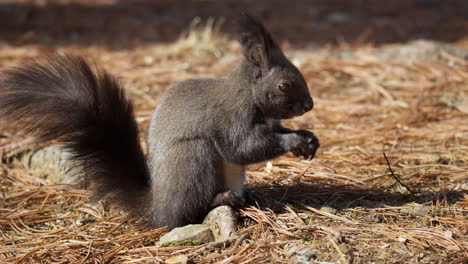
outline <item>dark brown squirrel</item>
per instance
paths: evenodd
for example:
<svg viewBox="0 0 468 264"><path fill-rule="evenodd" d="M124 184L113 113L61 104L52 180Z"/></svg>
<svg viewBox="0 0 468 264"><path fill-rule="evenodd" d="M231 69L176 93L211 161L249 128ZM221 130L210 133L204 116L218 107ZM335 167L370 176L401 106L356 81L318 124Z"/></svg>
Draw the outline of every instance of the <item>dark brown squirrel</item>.
<svg viewBox="0 0 468 264"><path fill-rule="evenodd" d="M153 226L165 226L174 227L199 222L211 208L222 204L234 206L244 203L244 165L271 159L288 152L307 158L313 158L319 146L318 139L311 132L304 130L291 130L282 126L278 120L290 118L304 114L313 108L313 102L306 83L301 73L285 56L280 48L261 23L248 15L242 15L237 19L243 55L242 61L233 71L222 77L193 79L174 84L164 94L151 119L147 140L148 158L144 154L140 145L132 104L127 98L120 83L105 71L91 68L81 57L55 55L27 62L15 68L3 71L0 81L0 117L22 125L25 130L43 140L58 139L72 154L72 159L78 162L85 178L91 182L97 199L111 195L114 201Z"/></svg>

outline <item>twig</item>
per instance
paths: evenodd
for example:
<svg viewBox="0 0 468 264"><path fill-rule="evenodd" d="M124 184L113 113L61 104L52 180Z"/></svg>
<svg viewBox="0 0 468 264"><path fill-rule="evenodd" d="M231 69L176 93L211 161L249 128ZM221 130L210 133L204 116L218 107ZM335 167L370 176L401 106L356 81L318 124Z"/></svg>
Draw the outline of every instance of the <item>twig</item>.
<svg viewBox="0 0 468 264"><path fill-rule="evenodd" d="M321 215L326 216L333 219L345 222L346 223L356 225L360 223L353 221L352 221L346 218L335 215L325 212L318 210L310 206L305 206L307 209Z"/></svg>
<svg viewBox="0 0 468 264"><path fill-rule="evenodd" d="M389 170L391 174L397 182L407 189L408 191L412 193L416 193L416 192L412 190L409 186L403 183L395 174L392 169L389 161L387 157L385 152L383 152L384 157L388 166Z"/></svg>
<svg viewBox="0 0 468 264"><path fill-rule="evenodd" d="M298 174L291 177L291 180L296 183L300 181L298 180L310 169L312 165L312 161L310 161L306 168L301 172Z"/></svg>
<svg viewBox="0 0 468 264"><path fill-rule="evenodd" d="M88 247L88 251L86 255L83 259L80 264L86 263L85 262L88 258L90 256L92 245L94 241L95 240L91 240Z"/></svg>
<svg viewBox="0 0 468 264"><path fill-rule="evenodd" d="M235 235L223 240L219 241L212 242L207 245L200 248L195 251L188 254L187 255L189 258L202 253L203 252L209 249L218 248L223 248L228 246L234 243L235 247L236 247L242 243L243 241L249 237L249 234L245 234L241 236L240 237Z"/></svg>

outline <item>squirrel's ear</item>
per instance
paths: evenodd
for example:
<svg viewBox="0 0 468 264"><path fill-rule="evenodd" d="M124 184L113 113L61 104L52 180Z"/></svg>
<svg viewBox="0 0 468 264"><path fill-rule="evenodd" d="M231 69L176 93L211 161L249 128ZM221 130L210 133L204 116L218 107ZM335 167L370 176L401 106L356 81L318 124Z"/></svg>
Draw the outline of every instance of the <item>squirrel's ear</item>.
<svg viewBox="0 0 468 264"><path fill-rule="evenodd" d="M273 40L270 34L261 23L252 17L244 13L237 18L240 30L239 35L244 57L253 65L255 70L254 77L258 79L268 71L271 67L271 56L272 50L277 48L276 44Z"/></svg>

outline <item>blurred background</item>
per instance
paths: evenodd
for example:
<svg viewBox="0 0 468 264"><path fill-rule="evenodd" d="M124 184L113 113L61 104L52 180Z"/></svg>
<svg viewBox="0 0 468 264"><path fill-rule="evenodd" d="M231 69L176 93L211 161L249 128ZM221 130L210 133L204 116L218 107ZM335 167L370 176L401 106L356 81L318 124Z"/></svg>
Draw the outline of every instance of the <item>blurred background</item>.
<svg viewBox="0 0 468 264"><path fill-rule="evenodd" d="M468 1L462 0L309 0L283 1L279 0L261 1L237 0L156 0L152 1L136 0L4 0L0 2L0 40L17 45L40 43L51 45L88 44L103 45L114 48L129 48L146 43L175 41L182 31L186 29L196 16L204 20L210 17L216 20L220 18L228 19L239 12L248 11L266 23L276 37L295 47L313 47L317 45L348 43L354 44L371 43L376 44L402 42L421 38L467 44L468 20ZM224 30L231 33L233 28L230 23L225 23Z"/></svg>

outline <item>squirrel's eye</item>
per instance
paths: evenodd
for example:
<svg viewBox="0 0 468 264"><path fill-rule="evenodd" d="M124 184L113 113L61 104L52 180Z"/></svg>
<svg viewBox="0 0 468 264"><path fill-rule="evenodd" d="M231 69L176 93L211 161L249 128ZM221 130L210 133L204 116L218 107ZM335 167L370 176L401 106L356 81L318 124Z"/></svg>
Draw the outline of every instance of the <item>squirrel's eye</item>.
<svg viewBox="0 0 468 264"><path fill-rule="evenodd" d="M290 87L289 84L285 83L281 83L278 85L278 89L283 92L286 92L289 88Z"/></svg>

